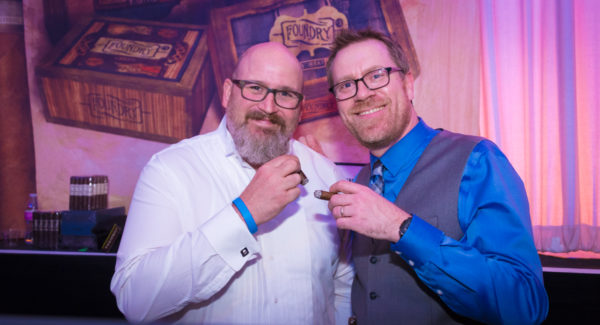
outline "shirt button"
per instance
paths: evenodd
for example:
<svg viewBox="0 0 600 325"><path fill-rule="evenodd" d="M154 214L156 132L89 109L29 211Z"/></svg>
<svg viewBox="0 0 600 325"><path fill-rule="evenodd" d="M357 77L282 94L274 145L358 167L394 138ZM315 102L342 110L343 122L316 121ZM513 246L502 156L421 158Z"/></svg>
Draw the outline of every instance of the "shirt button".
<svg viewBox="0 0 600 325"><path fill-rule="evenodd" d="M371 256L370 259L370 263L372 264L376 264L378 260L379 259L375 256Z"/></svg>
<svg viewBox="0 0 600 325"><path fill-rule="evenodd" d="M371 300L375 300L378 296L379 295L375 292L371 292L370 291L369 296Z"/></svg>
<svg viewBox="0 0 600 325"><path fill-rule="evenodd" d="M408 261L410 266L413 267L415 263L413 262L415 261L410 260Z"/></svg>
<svg viewBox="0 0 600 325"><path fill-rule="evenodd" d="M274 302L275 304L278 303L278 298L274 298Z"/></svg>
<svg viewBox="0 0 600 325"><path fill-rule="evenodd" d="M437 292L436 293L441 296L442 294L443 296L443 291L439 289L435 291Z"/></svg>

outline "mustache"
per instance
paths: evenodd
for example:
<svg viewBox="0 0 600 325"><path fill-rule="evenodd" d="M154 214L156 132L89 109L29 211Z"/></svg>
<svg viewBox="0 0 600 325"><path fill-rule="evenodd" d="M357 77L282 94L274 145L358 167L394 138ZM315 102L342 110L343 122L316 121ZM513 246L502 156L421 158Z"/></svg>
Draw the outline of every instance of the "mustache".
<svg viewBox="0 0 600 325"><path fill-rule="evenodd" d="M246 121L251 120L249 119L262 120L268 120L272 123L278 125L283 129L285 128L285 123L284 119L280 116L275 114L266 114L260 111L252 111L246 114Z"/></svg>
<svg viewBox="0 0 600 325"><path fill-rule="evenodd" d="M390 103L390 101L388 98L374 97L370 97L363 100L357 100L352 107L350 112L353 113L357 113L363 111L367 109L370 109L375 107L384 106Z"/></svg>

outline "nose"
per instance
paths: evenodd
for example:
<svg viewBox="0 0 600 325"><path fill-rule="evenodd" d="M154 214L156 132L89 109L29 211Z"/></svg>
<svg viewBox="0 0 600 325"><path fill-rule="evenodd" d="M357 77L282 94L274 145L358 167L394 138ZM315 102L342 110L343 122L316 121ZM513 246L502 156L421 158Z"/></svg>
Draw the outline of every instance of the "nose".
<svg viewBox="0 0 600 325"><path fill-rule="evenodd" d="M355 96L357 100L361 100L365 99L369 97L373 94L373 90L369 89L366 85L364 81L365 80L362 80L358 81L356 86L357 88L357 92Z"/></svg>
<svg viewBox="0 0 600 325"><path fill-rule="evenodd" d="M278 111L279 107L277 105L274 100L274 93L270 92L259 104L259 108L264 112L268 114L272 114Z"/></svg>

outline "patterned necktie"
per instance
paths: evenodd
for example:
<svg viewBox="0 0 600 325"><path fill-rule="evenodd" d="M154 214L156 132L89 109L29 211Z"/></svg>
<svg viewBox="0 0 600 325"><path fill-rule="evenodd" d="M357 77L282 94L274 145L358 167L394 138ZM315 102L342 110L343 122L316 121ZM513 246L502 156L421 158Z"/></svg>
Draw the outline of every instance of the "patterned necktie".
<svg viewBox="0 0 600 325"><path fill-rule="evenodd" d="M373 191L380 195L383 195L384 188L383 171L383 166L380 160L377 160L374 164L370 179L369 186Z"/></svg>

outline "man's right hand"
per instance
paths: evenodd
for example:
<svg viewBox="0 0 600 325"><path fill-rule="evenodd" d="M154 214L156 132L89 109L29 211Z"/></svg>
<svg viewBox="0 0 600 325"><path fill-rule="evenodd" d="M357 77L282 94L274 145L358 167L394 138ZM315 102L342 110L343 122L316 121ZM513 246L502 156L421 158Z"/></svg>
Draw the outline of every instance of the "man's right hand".
<svg viewBox="0 0 600 325"><path fill-rule="evenodd" d="M256 173L251 181L242 193L240 197L244 202L252 215L256 224L260 225L270 220L280 213L286 205L290 203L299 197L301 191L298 187L301 181L301 176L296 172L300 171L300 164L299 160L296 156L288 155L282 155L266 163L257 169Z"/></svg>
<svg viewBox="0 0 600 325"><path fill-rule="evenodd" d="M338 228L352 230L372 238L387 240L395 243L400 239L399 234L399 228L403 221L410 217L411 215L366 186L351 182L345 181L338 181L331 186L329 191L335 193L329 201L328 206L336 219Z"/></svg>

